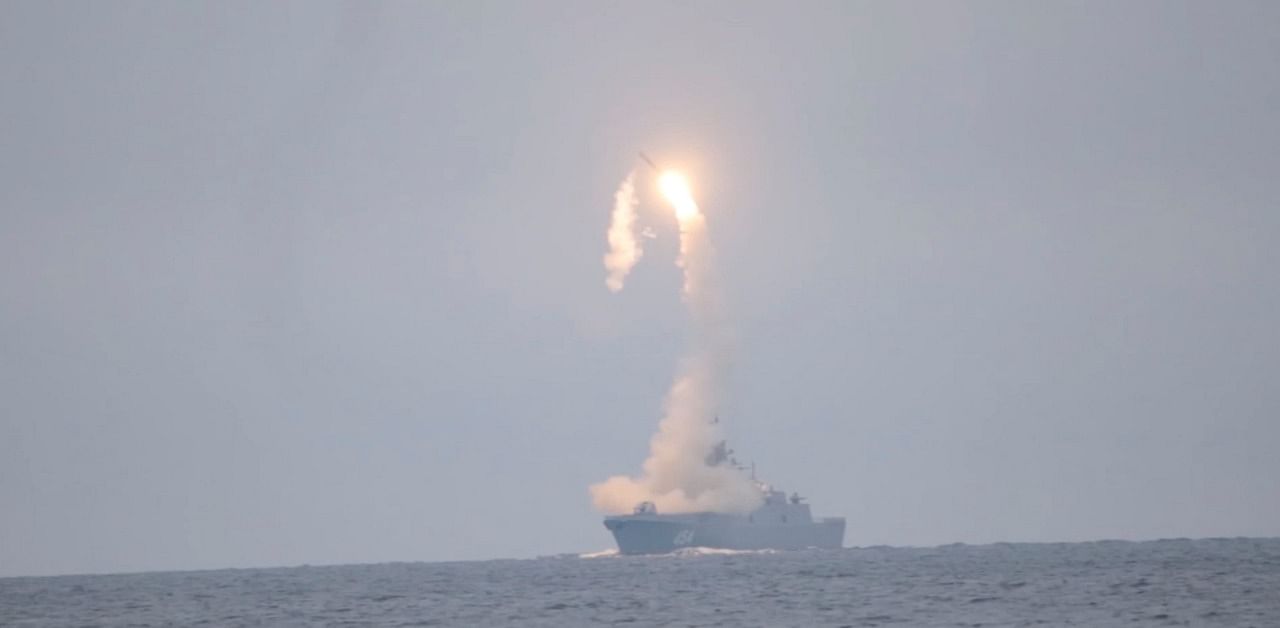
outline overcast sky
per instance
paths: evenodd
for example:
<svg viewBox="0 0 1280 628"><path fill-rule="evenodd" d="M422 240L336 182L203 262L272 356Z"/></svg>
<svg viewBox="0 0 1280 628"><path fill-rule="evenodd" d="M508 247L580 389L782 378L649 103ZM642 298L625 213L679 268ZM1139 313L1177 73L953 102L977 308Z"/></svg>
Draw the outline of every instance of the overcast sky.
<svg viewBox="0 0 1280 628"><path fill-rule="evenodd" d="M0 20L0 575L510 557L602 550L613 545L586 493L589 483L638 470L687 335L672 221L641 178L642 213L657 235L621 295L607 292L601 262L613 192L641 150L688 173L708 219L739 348L723 419L738 452L776 485L808 495L817 514L849 517L846 545L1280 535L1280 280L1280 4L1268 3L649 3L252 3L4 2Z"/></svg>

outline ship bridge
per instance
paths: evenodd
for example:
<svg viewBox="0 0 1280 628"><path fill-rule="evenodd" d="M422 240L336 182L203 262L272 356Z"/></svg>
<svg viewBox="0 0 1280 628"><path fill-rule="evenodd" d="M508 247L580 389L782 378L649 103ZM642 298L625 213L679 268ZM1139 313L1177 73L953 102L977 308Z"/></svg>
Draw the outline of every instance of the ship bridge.
<svg viewBox="0 0 1280 628"><path fill-rule="evenodd" d="M762 506L748 515L748 523L773 525L812 524L813 520L810 508L797 493L788 498L785 492L764 486L762 489L764 493L764 502Z"/></svg>

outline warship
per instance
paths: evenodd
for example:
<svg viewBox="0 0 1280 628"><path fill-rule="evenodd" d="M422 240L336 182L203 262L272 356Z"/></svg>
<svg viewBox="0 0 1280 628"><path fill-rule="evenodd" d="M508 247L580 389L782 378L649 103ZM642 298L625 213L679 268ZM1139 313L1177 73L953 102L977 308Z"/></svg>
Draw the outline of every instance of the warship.
<svg viewBox="0 0 1280 628"><path fill-rule="evenodd" d="M620 554L662 554L693 547L740 550L790 550L810 548L838 549L842 546L846 520L842 517L814 518L802 497L794 492L789 498L786 493L756 480L753 464L751 478L762 495L762 505L752 512L741 514L706 512L664 514L658 512L654 504L647 501L636 505L632 514L606 516L603 525L614 535ZM708 457L708 464L714 466L727 457L725 446L722 441Z"/></svg>

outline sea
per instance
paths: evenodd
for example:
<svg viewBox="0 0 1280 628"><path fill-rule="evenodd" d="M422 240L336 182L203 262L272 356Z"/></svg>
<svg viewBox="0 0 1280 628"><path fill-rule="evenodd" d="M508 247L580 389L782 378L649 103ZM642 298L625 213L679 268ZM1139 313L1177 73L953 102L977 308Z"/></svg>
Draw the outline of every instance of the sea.
<svg viewBox="0 0 1280 628"><path fill-rule="evenodd" d="M787 552L692 549L664 556L620 556L611 551L530 559L435 563L401 563L0 579L0 627L291 626L843 626L848 627L901 626L993 627L998 626L1201 626L1280 627L1280 539L1232 538L1032 544L951 545L928 548L874 547Z"/></svg>

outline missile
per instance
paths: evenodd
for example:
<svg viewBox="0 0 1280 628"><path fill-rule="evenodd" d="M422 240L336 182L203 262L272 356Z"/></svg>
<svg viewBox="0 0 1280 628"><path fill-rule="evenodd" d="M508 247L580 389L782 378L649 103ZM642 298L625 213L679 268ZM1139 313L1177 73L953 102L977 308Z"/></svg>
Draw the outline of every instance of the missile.
<svg viewBox="0 0 1280 628"><path fill-rule="evenodd" d="M640 158L652 168L653 168L655 172L659 172L660 170L656 165L652 159L647 156L644 152L639 152L638 154Z"/></svg>

